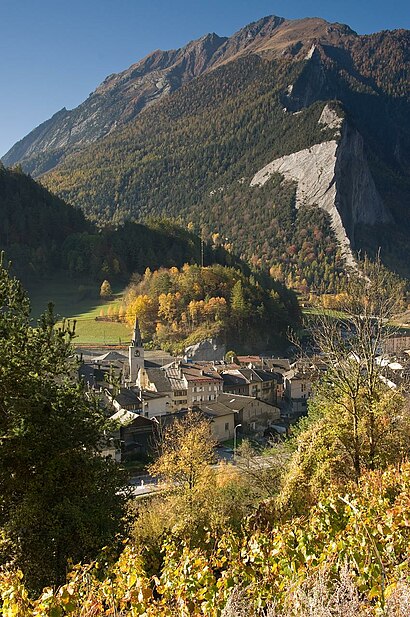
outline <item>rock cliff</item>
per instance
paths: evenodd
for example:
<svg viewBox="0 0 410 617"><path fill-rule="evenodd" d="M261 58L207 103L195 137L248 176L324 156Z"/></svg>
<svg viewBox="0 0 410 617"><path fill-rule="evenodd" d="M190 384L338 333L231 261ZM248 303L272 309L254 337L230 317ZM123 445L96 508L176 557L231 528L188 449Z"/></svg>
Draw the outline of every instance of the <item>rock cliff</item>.
<svg viewBox="0 0 410 617"><path fill-rule="evenodd" d="M335 129L335 139L318 144L311 147L274 160L255 174L251 181L251 186L263 186L275 172L287 179L297 183L296 196L296 207L320 207L330 215L332 226L342 250L347 265L355 268L355 260L351 248L355 246L355 226L360 223L371 226L392 222L391 214L385 207L375 185L365 156L362 136L326 104L319 120L324 127Z"/></svg>

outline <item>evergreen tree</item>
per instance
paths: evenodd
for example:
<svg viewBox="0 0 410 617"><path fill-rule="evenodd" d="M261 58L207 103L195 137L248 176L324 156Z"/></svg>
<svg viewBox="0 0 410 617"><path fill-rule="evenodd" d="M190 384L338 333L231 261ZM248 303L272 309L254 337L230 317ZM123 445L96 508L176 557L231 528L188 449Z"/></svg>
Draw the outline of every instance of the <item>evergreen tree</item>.
<svg viewBox="0 0 410 617"><path fill-rule="evenodd" d="M57 583L65 577L68 559L76 561L92 558L119 530L124 498L122 477L113 463L99 456L98 452L105 425L104 417L97 405L86 397L83 389L74 377L76 369L70 342L73 333L65 327L56 329L51 305L36 329L30 325L30 304L18 280L11 277L0 259L0 559L0 563L12 561L24 570L30 587L35 588Z"/></svg>
<svg viewBox="0 0 410 617"><path fill-rule="evenodd" d="M231 297L231 304L232 314L237 325L242 325L248 316L249 314L249 307L245 297L242 283L239 279L233 287Z"/></svg>

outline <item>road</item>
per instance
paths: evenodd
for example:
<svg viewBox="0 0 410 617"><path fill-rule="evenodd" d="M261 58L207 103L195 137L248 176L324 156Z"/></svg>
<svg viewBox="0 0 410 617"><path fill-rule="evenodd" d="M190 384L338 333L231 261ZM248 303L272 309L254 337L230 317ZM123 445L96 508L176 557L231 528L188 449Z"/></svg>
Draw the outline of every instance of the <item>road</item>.
<svg viewBox="0 0 410 617"><path fill-rule="evenodd" d="M148 474L142 474L138 475L130 476L129 484L132 488L132 495L137 497L163 491L166 485L159 483L158 479ZM256 469L265 469L270 467L277 460L273 457L265 456L258 456L253 459L250 465ZM219 460L228 460L233 464L235 464L232 451L228 451L224 452L218 452ZM213 465L215 468L219 465Z"/></svg>

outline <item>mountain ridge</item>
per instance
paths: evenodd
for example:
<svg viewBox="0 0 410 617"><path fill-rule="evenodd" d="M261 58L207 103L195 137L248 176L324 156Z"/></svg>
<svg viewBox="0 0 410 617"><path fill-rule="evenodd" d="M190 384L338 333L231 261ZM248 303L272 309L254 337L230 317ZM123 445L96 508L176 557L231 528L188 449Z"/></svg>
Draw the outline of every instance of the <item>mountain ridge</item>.
<svg viewBox="0 0 410 617"><path fill-rule="evenodd" d="M69 154L75 153L104 137L117 128L134 120L143 109L206 72L249 53L286 53L297 55L319 37L330 42L338 33L354 36L354 32L347 25L331 24L320 18L307 18L299 20L289 20L275 16L266 16L240 29L230 37L221 37L214 33L209 33L175 50L155 50L122 72L109 75L82 104L70 111L64 107L14 145L2 158L4 165L21 164L24 170L36 177L52 169ZM307 44L296 49L302 31L308 34Z"/></svg>

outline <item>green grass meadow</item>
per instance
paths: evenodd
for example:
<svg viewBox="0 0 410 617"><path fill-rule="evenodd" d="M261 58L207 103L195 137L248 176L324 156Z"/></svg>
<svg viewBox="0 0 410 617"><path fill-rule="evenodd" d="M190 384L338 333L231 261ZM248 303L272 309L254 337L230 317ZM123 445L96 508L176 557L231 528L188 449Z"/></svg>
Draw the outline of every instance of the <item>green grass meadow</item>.
<svg viewBox="0 0 410 617"><path fill-rule="evenodd" d="M131 328L123 323L94 320L103 312L107 315L109 309L114 310L121 305L123 289L113 286L114 295L112 300L102 300L99 296L99 285L79 280L54 278L26 286L31 301L32 311L32 316L34 323L46 308L49 302L53 302L55 314L62 318L71 319L76 319L76 336L73 344L84 345L127 344L131 338Z"/></svg>

